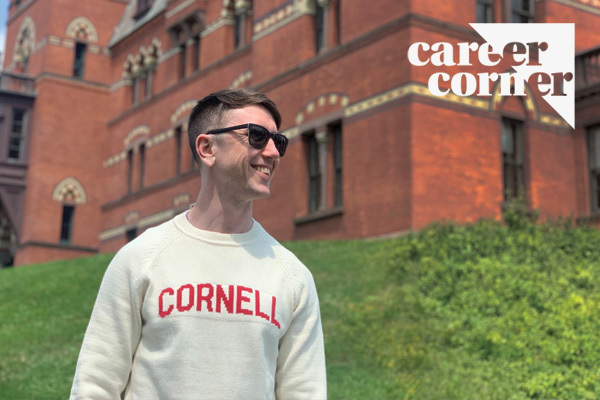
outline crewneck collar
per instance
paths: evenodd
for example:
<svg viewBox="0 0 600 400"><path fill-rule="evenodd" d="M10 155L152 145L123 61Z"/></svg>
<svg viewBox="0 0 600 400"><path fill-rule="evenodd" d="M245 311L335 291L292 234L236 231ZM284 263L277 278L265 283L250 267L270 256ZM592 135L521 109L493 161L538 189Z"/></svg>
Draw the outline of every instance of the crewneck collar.
<svg viewBox="0 0 600 400"><path fill-rule="evenodd" d="M239 234L234 234L214 232L200 229L192 225L186 216L187 211L178 215L174 218L174 222L177 228L187 235L203 241L224 244L243 244L248 243L256 239L259 235L263 228L256 220L252 219L252 227L248 232Z"/></svg>

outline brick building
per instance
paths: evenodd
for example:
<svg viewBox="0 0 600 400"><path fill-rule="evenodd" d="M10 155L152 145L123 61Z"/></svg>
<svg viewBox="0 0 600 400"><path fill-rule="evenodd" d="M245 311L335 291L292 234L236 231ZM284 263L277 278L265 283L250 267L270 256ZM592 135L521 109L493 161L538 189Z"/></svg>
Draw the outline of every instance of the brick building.
<svg viewBox="0 0 600 400"><path fill-rule="evenodd" d="M507 202L520 195L547 216L567 215L594 220L600 210L600 114L599 103L600 1L594 0L10 0L4 70L0 77L0 251L3 263L19 265L117 250L131 238L187 209L199 190L199 178L187 144L187 119L196 100L218 89L251 87L267 93L278 105L284 118L282 130L290 139L290 146L274 180L270 199L255 203L255 217L279 240L371 237L419 228L435 220L473 221L481 217L499 218ZM433 96L427 88L428 77L440 67L414 67L406 57L412 42L483 42L470 26L470 22L573 22L576 30L576 129L571 129L529 85L525 97L499 97L497 84L489 97ZM456 67L445 67L451 74L461 70ZM497 73L510 68L500 63Z"/></svg>

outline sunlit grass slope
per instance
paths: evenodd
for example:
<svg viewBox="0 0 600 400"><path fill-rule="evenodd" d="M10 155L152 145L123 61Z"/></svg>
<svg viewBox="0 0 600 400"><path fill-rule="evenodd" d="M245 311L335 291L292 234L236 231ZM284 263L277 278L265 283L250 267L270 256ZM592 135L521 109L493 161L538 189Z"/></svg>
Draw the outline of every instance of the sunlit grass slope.
<svg viewBox="0 0 600 400"><path fill-rule="evenodd" d="M532 224L523 216L514 216L505 223L484 221L464 226L445 224L432 226L420 232L395 239L374 241L306 242L285 243L312 271L319 291L326 344L329 393L331 399L531 399L539 398L592 399L600 397L600 363L600 231L593 229L573 228L567 223ZM79 349L102 276L111 256L101 256L0 271L0 399L66 399L68 395Z"/></svg>

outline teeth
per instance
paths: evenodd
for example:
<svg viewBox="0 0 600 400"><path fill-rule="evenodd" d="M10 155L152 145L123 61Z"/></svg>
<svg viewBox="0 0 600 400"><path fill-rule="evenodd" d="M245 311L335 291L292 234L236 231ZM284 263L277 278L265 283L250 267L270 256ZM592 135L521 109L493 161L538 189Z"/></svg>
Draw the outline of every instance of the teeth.
<svg viewBox="0 0 600 400"><path fill-rule="evenodd" d="M271 172L269 168L265 167L255 167L256 170L260 172L267 174L265 175L270 175Z"/></svg>

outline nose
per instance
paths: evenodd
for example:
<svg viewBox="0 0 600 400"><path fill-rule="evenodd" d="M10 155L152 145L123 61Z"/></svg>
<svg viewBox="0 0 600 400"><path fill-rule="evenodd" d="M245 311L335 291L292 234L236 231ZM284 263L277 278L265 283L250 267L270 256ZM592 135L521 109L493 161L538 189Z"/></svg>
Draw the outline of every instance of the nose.
<svg viewBox="0 0 600 400"><path fill-rule="evenodd" d="M274 159L280 157L279 155L279 151L278 151L272 138L270 138L267 143L267 144L263 150L263 155Z"/></svg>

